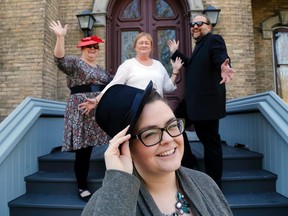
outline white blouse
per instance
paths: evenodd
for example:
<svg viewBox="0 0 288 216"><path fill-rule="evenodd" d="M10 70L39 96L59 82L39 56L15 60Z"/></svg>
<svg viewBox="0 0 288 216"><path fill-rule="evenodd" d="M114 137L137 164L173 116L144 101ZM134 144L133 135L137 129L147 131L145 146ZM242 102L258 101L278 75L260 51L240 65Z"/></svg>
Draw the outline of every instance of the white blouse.
<svg viewBox="0 0 288 216"><path fill-rule="evenodd" d="M173 83L170 78L166 70L160 61L152 59L152 65L148 66L143 65L134 58L132 58L123 62L118 68L114 78L102 91L104 94L106 90L113 85L118 84L123 84L137 88L145 89L151 79L157 92L163 97L163 93L167 93L171 92L177 88Z"/></svg>

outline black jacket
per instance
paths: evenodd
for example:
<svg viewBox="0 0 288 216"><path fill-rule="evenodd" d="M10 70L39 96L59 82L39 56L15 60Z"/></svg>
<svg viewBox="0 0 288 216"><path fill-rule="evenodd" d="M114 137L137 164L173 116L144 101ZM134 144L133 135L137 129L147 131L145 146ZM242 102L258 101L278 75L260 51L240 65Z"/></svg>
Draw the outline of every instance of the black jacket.
<svg viewBox="0 0 288 216"><path fill-rule="evenodd" d="M186 104L187 115L191 121L208 120L213 120L223 118L226 114L225 105L226 107L226 92L225 83L220 85L221 77L221 66L225 59L229 58L224 40L221 35L219 35L209 33L199 41L198 41L194 50L190 58L186 57L178 49L171 57L174 61L176 57L180 57L184 63L185 71L185 97L184 97Z"/></svg>

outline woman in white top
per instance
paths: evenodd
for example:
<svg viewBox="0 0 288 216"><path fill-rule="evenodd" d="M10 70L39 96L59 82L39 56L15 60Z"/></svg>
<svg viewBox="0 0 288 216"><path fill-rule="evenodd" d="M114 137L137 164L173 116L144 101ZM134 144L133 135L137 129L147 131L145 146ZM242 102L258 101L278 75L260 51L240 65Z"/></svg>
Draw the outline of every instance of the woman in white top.
<svg viewBox="0 0 288 216"><path fill-rule="evenodd" d="M130 86L141 89L145 89L150 80L152 80L154 87L161 96L165 93L173 92L176 88L176 79L180 69L183 63L180 58L176 58L175 62L171 61L172 66L173 70L170 78L166 70L160 61L150 58L151 53L153 45L153 40L150 34L144 32L140 32L136 37L134 41L134 48L136 52L135 58L129 59L125 61L119 66L114 78L101 92L96 98L90 99L83 103L78 106L79 110L83 110L83 114L86 114L90 112L90 110L96 107L105 91L113 85L118 84L122 84Z"/></svg>

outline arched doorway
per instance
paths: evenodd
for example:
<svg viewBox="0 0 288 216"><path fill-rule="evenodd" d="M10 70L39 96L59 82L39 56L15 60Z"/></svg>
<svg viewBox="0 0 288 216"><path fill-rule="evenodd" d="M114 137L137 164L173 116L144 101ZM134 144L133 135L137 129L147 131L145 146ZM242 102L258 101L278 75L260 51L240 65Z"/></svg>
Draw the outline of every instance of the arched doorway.
<svg viewBox="0 0 288 216"><path fill-rule="evenodd" d="M166 44L168 39L175 39L180 41L180 50L185 53L191 53L191 39L189 23L189 10L186 1L162 0L124 0L120 1L112 0L107 4L107 34L106 41L109 41L106 52L107 56L107 61L106 70L114 75L118 67L124 60L135 56L132 43L135 36L139 32L145 31L152 35L154 44L153 47L153 58L158 59L165 66L168 73L171 73L170 56L170 52ZM177 83L177 91L165 96L168 100L173 109L175 108L180 99L183 95L183 74L179 76Z"/></svg>

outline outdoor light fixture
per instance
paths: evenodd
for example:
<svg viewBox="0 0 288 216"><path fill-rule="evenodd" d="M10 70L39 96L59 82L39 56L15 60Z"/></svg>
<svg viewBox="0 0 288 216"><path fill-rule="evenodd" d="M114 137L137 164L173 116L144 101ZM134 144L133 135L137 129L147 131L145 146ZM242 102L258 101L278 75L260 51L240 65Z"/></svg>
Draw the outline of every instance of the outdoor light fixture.
<svg viewBox="0 0 288 216"><path fill-rule="evenodd" d="M83 31L84 33L84 37L89 37L92 29L96 20L93 16L89 11L86 10L84 11L80 14L76 15L77 16L80 27Z"/></svg>
<svg viewBox="0 0 288 216"><path fill-rule="evenodd" d="M203 15L204 13L211 21L211 23L213 27L216 26L218 19L219 14L221 10L222 9L216 9L214 6L210 5L203 11Z"/></svg>

